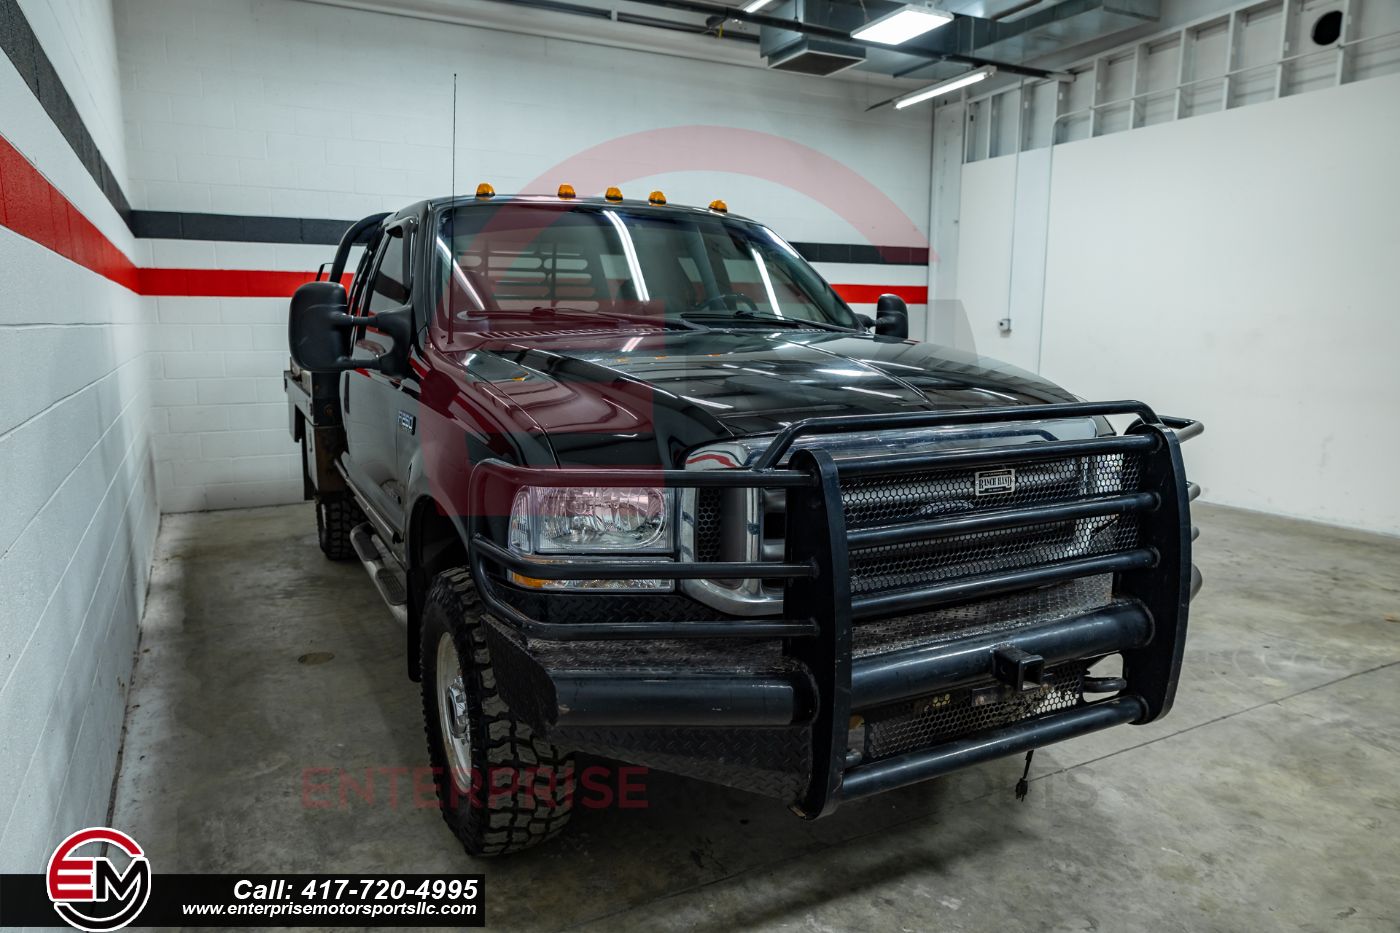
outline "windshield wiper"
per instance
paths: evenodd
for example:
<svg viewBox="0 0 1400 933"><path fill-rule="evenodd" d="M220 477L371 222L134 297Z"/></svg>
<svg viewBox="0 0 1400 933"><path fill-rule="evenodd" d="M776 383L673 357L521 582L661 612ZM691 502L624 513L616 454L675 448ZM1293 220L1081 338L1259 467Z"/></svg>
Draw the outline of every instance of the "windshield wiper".
<svg viewBox="0 0 1400 933"><path fill-rule="evenodd" d="M660 316L654 317L628 314L597 309L590 310L557 306L536 306L529 311L531 315L548 313L577 315L583 317L601 317L650 325L664 329L678 327L682 329L702 331L709 329L703 326L686 320Z"/></svg>
<svg viewBox="0 0 1400 933"><path fill-rule="evenodd" d="M684 312L679 317L684 320L692 319L709 321L750 322L769 324L779 324L803 328L811 328L844 333L853 333L855 329L829 323L784 317L776 315L758 313L744 309L732 312L706 311L705 310Z"/></svg>

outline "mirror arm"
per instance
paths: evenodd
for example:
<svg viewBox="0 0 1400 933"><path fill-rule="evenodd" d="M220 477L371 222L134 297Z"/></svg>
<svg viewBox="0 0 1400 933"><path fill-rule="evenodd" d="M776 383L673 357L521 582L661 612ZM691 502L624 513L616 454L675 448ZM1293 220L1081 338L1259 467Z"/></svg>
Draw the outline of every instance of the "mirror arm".
<svg viewBox="0 0 1400 933"><path fill-rule="evenodd" d="M412 343L412 332L411 313L407 308L357 316L341 312L331 316L332 326L343 327L374 326L392 339L394 344L391 350L370 360L356 361L357 364L345 368L372 368L391 376L407 376L409 350Z"/></svg>

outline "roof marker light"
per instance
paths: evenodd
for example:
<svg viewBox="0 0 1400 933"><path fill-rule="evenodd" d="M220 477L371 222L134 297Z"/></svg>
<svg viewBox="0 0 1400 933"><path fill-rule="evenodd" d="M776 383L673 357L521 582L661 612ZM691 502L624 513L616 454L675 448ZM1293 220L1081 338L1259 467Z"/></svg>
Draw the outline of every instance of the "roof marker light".
<svg viewBox="0 0 1400 933"><path fill-rule="evenodd" d="M992 66L987 66L896 98L893 104L895 109L901 109L960 89L979 82L993 75L996 69Z"/></svg>
<svg viewBox="0 0 1400 933"><path fill-rule="evenodd" d="M566 200L575 198L576 196L573 186L566 184L560 184L557 194L558 198Z"/></svg>
<svg viewBox="0 0 1400 933"><path fill-rule="evenodd" d="M478 184L476 191L476 199L489 199L495 196L494 188L488 183L483 183Z"/></svg>
<svg viewBox="0 0 1400 933"><path fill-rule="evenodd" d="M659 190L653 190L648 197L648 201L650 204L659 206L667 203L666 198L663 192Z"/></svg>
<svg viewBox="0 0 1400 933"><path fill-rule="evenodd" d="M870 21L850 33L853 39L888 45L900 45L954 20L954 14L934 8L930 3L907 4L894 11Z"/></svg>
<svg viewBox="0 0 1400 933"><path fill-rule="evenodd" d="M604 196L606 200L615 202L623 200L623 196L622 193L618 187L613 186L606 189Z"/></svg>
<svg viewBox="0 0 1400 933"><path fill-rule="evenodd" d="M717 212L726 213L728 210L726 202L720 199L714 199L709 205L709 209Z"/></svg>

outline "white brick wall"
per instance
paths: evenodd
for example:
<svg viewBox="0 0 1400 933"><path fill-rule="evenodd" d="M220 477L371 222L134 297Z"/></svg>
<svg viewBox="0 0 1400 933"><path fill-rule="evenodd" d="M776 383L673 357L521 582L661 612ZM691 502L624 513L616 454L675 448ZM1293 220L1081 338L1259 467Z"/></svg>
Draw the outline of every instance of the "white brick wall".
<svg viewBox="0 0 1400 933"><path fill-rule="evenodd" d="M148 298L155 308L158 338L152 347L153 450L159 484L161 511L170 512L239 507L299 501L303 495L297 451L288 434L286 401L280 375L286 364L286 300L280 299Z"/></svg>
<svg viewBox="0 0 1400 933"><path fill-rule="evenodd" d="M127 175L117 49L114 40L114 13L112 0L18 0L20 6L98 147L117 178L124 181Z"/></svg>
<svg viewBox="0 0 1400 933"><path fill-rule="evenodd" d="M303 496L296 449L288 435L286 402L280 375L286 364L286 299L147 298L157 323L148 347L152 354L153 449L162 512L176 512L297 502ZM151 239L139 241L138 252L144 264L157 267L304 271L315 268L329 257L330 247L287 244L237 243Z"/></svg>
<svg viewBox="0 0 1400 933"><path fill-rule="evenodd" d="M565 158L618 136L659 127L715 125L762 131L827 153L876 185L921 225L928 216L929 114L865 110L881 89L591 45L280 0L116 0L133 203L148 209L351 219L451 191L451 74L458 71L461 100L457 185L464 191L486 178L502 193L518 189ZM302 495L296 451L287 435L280 379L285 357L285 300L156 298L155 450L162 510L173 511L297 501ZM819 201L772 181L714 172L682 172L636 179L625 188L637 194L659 185L678 203L703 203L722 195L734 210L757 216L791 239L859 243L856 229ZM150 265L186 268L313 270L333 254L330 247L150 240L140 245ZM823 269L841 283L924 284L923 269L846 266ZM407 49L415 55L384 55L386 49Z"/></svg>
<svg viewBox="0 0 1400 933"><path fill-rule="evenodd" d="M151 209L352 218L450 191L452 80L457 71L461 95L456 182L463 190L486 178L501 192L514 191L575 153L626 134L676 126L718 126L760 131L806 145L837 160L877 186L922 227L927 218L931 110L866 112L889 88L837 80L818 80L757 69L286 0L117 0L133 203ZM733 209L758 215L791 238L849 242L856 231L820 203L772 181L721 173L687 172L663 178L674 201L703 203L724 195ZM629 186L644 193L657 178L641 178ZM414 49L413 56L385 54L385 50Z"/></svg>
<svg viewBox="0 0 1400 933"><path fill-rule="evenodd" d="M149 439L152 308L135 294L0 226L0 267L5 276L0 325L5 364L0 369L0 473L5 483L5 508L0 511L0 807L0 872L40 872L56 842L77 828L104 822L120 737L126 696L158 517ZM21 3L109 163L120 176L124 153L114 140L121 127L110 12L104 2L25 2ZM132 252L131 236L8 60L0 56L0 132L120 247Z"/></svg>

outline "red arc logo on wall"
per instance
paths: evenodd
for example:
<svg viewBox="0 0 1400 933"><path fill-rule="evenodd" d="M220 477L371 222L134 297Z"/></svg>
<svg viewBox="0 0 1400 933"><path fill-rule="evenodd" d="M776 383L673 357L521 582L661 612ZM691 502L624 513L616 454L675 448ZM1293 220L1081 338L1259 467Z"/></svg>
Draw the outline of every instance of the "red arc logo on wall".
<svg viewBox="0 0 1400 933"><path fill-rule="evenodd" d="M149 899L151 888L151 871L148 861L135 841L124 833L107 827L92 827L70 834L57 848L50 858L46 874L48 896L60 917L71 926L92 933L117 930L128 925L139 915ZM105 854L75 854L83 848L90 853L102 853L103 844L126 855L124 871Z"/></svg>

